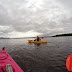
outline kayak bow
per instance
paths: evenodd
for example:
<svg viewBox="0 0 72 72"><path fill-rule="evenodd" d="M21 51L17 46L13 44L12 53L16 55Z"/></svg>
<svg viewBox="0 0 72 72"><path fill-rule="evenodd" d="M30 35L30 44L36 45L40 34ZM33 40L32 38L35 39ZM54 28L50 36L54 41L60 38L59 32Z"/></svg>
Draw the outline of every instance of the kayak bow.
<svg viewBox="0 0 72 72"><path fill-rule="evenodd" d="M17 64L11 57L4 48L0 51L0 72L24 72ZM6 71L6 65L9 64L12 66L13 70L14 71Z"/></svg>

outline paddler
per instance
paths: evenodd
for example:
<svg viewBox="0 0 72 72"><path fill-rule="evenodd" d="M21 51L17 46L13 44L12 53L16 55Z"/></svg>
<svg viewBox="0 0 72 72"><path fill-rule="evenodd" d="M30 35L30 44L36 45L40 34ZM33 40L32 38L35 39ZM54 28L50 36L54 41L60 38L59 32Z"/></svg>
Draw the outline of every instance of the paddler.
<svg viewBox="0 0 72 72"><path fill-rule="evenodd" d="M33 41L41 41L41 40L37 35L37 38Z"/></svg>

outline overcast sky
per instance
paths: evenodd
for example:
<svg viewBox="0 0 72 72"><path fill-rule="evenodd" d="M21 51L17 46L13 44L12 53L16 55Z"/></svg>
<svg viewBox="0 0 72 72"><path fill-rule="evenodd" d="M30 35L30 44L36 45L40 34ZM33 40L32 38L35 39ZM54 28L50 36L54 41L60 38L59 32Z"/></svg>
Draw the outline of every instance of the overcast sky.
<svg viewBox="0 0 72 72"><path fill-rule="evenodd" d="M43 34L48 35L52 35L62 33L72 33L72 0L0 0L0 36L3 37L1 36L6 37L22 37L35 36Z"/></svg>

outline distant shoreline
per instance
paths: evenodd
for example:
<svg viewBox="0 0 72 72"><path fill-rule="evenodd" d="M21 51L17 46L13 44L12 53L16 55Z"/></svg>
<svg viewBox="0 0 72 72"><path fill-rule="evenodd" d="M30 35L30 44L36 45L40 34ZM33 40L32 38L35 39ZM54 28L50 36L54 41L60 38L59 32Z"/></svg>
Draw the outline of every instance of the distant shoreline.
<svg viewBox="0 0 72 72"><path fill-rule="evenodd" d="M70 34L62 34L51 36L54 37L59 37L68 36L72 36L72 33L68 33Z"/></svg>
<svg viewBox="0 0 72 72"><path fill-rule="evenodd" d="M0 39L20 39L31 38L37 38L35 37L28 37L16 38L5 38L1 37Z"/></svg>
<svg viewBox="0 0 72 72"><path fill-rule="evenodd" d="M45 38L50 37L61 37L68 36L72 36L72 33L67 33L69 34L60 34L52 36L44 36ZM28 37L16 38L10 38L0 37L0 39L20 39L31 38L37 38L35 37Z"/></svg>

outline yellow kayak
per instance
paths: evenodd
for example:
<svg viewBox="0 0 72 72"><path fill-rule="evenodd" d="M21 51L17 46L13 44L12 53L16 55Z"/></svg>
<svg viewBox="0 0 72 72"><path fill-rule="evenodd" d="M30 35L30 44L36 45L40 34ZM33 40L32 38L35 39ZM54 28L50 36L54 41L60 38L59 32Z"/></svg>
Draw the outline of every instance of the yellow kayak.
<svg viewBox="0 0 72 72"><path fill-rule="evenodd" d="M47 43L47 41L38 41L28 40L29 43Z"/></svg>

